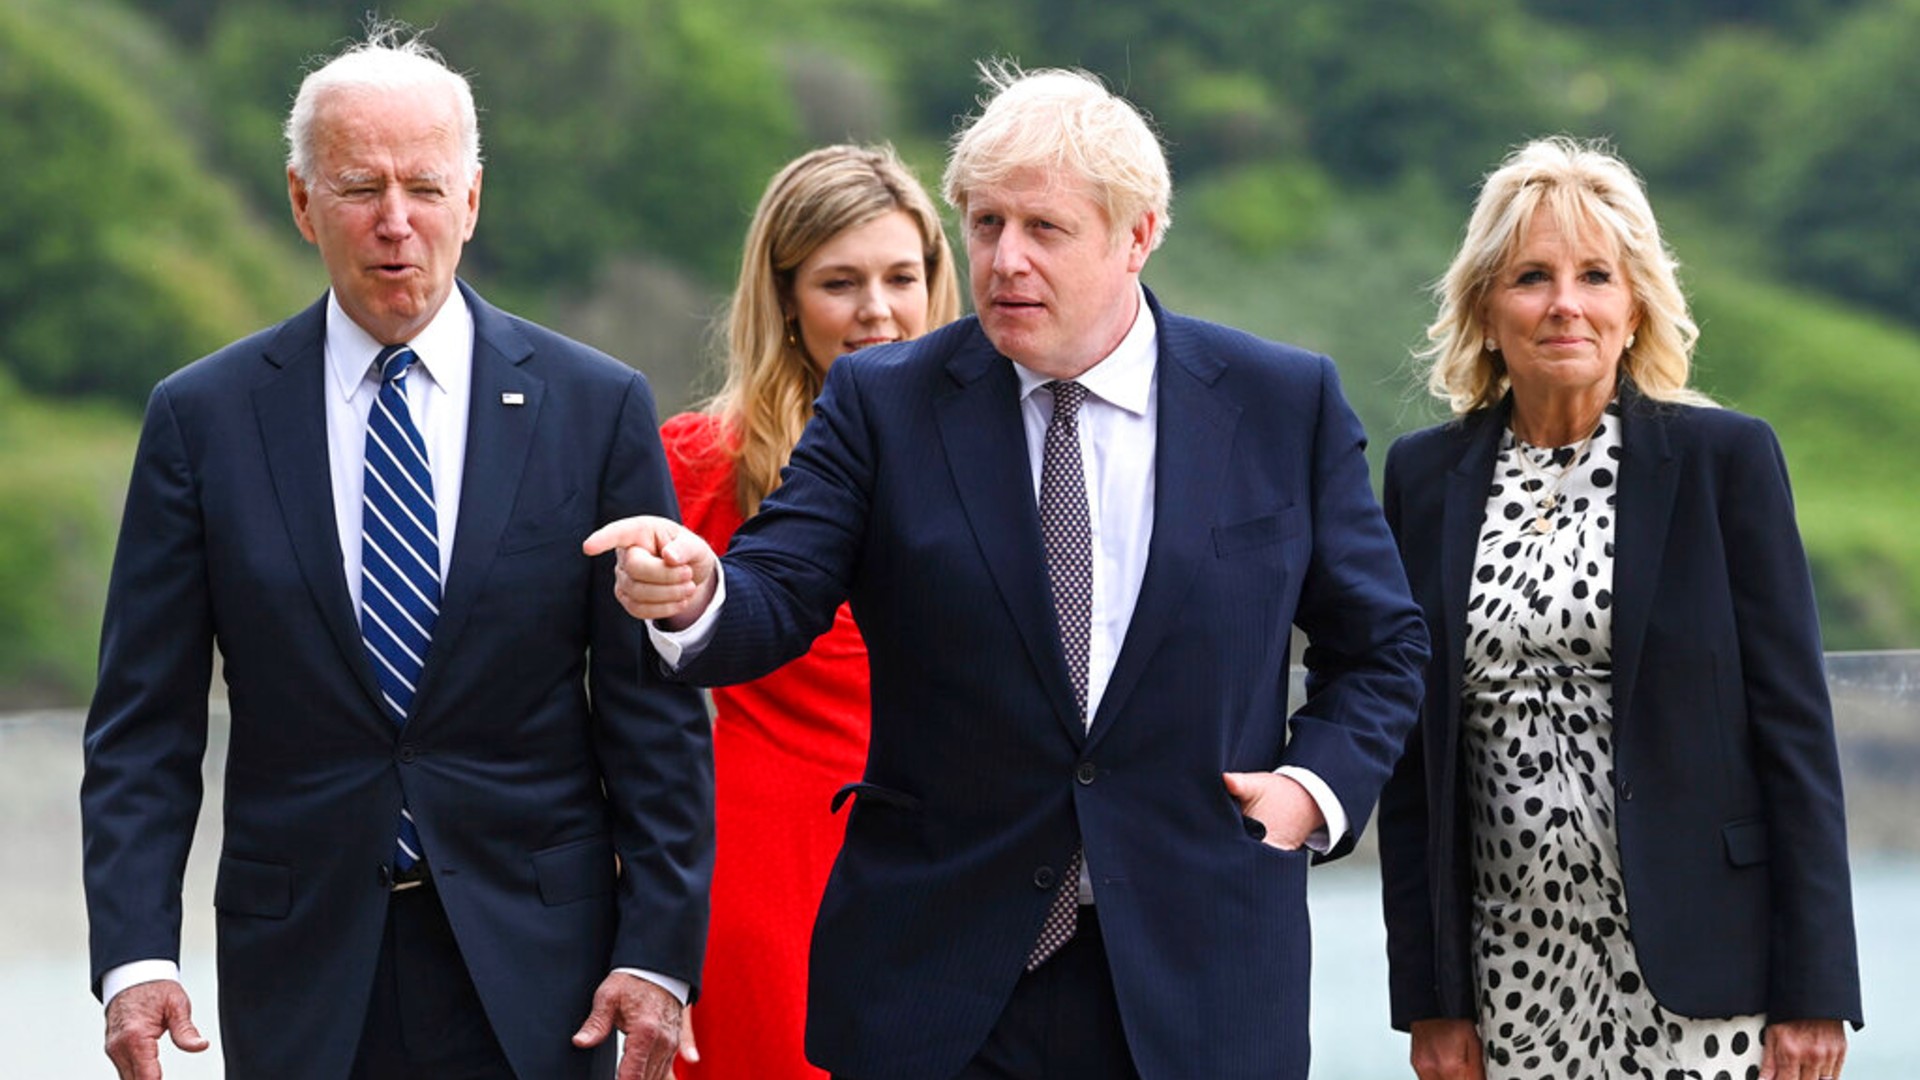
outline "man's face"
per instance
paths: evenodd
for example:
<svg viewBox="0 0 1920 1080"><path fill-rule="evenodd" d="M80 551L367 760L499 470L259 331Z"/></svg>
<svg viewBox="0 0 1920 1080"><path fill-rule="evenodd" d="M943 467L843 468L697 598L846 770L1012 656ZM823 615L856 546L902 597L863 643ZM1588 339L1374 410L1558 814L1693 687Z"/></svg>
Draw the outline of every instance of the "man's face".
<svg viewBox="0 0 1920 1080"><path fill-rule="evenodd" d="M480 188L479 173L469 176L463 158L457 109L452 93L439 87L387 92L337 90L321 100L314 126L314 176L309 184L289 169L289 192L295 219L304 237L318 247L341 306L351 318L377 340L387 344L408 342L432 319L451 292L460 255L477 222Z"/></svg>
<svg viewBox="0 0 1920 1080"><path fill-rule="evenodd" d="M1103 208L1080 180L1031 169L1017 172L1003 184L983 186L966 192L965 223L972 299L986 335L1003 355L1051 378L1075 378L1110 353L1131 329L1138 303L1137 276L1148 256L1154 223L1151 212L1116 235Z"/></svg>

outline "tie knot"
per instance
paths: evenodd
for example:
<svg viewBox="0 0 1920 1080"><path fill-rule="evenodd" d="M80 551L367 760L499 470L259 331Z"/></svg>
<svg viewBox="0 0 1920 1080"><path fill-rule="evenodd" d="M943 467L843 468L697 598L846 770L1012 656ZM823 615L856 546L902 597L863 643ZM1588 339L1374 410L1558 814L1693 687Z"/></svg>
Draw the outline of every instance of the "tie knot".
<svg viewBox="0 0 1920 1080"><path fill-rule="evenodd" d="M417 355L408 345L391 345L383 349L377 358L376 363L380 370L380 378L383 383L392 382L403 379L410 367L417 359Z"/></svg>
<svg viewBox="0 0 1920 1080"><path fill-rule="evenodd" d="M1054 401L1053 412L1054 419L1069 420L1073 419L1088 393L1087 388L1077 382L1056 380L1045 385L1052 391Z"/></svg>

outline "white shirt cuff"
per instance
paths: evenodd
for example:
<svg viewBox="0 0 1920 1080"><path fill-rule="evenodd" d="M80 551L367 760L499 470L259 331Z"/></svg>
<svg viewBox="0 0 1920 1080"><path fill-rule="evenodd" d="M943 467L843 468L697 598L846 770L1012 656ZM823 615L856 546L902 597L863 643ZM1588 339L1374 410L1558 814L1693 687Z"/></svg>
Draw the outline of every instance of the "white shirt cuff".
<svg viewBox="0 0 1920 1080"><path fill-rule="evenodd" d="M656 651L670 670L677 671L684 663L697 657L707 644L726 597L723 565L715 563L715 593L703 614L685 629L678 631L663 630L652 619L646 622L647 633Z"/></svg>
<svg viewBox="0 0 1920 1080"><path fill-rule="evenodd" d="M108 1003L122 991L136 985L156 981L180 981L180 970L177 962L161 959L149 959L127 963L110 969L102 976L101 997L103 1003Z"/></svg>
<svg viewBox="0 0 1920 1080"><path fill-rule="evenodd" d="M1312 771L1296 766L1282 766L1275 770L1276 774L1290 778L1301 784L1315 801L1326 821L1325 827L1314 831L1305 839L1305 846L1316 853L1325 854L1348 833L1348 819L1344 809L1328 785Z"/></svg>
<svg viewBox="0 0 1920 1080"><path fill-rule="evenodd" d="M643 969L622 967L613 970L617 973L626 974L654 984L666 990L676 998L682 1006L686 1006L690 993L690 985L685 981Z"/></svg>

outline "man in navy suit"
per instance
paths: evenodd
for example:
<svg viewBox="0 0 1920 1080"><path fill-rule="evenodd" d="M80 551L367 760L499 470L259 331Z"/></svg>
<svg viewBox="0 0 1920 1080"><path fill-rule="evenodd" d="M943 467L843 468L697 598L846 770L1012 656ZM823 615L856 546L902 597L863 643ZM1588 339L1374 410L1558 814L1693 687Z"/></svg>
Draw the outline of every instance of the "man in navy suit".
<svg viewBox="0 0 1920 1080"><path fill-rule="evenodd" d="M1350 851L1414 717L1426 637L1368 481L1363 434L1326 358L1171 313L1142 288L1138 276L1168 223L1169 175L1159 142L1133 107L1082 72L985 70L995 96L958 138L944 183L964 222L976 319L836 362L783 480L719 564L698 538L659 518L614 522L589 539L589 551L622 547L616 590L682 676L705 684L745 680L800 654L847 597L871 650L872 732L866 774L843 793L854 805L813 936L807 1048L813 1062L854 1080L996 1077L1303 1078L1307 1072L1307 862ZM1286 713L1290 627L1308 634L1309 699L1289 723Z"/></svg>
<svg viewBox="0 0 1920 1080"><path fill-rule="evenodd" d="M608 568L579 556L578 539L608 515L676 513L648 389L640 375L597 352L491 307L454 275L477 218L481 178L478 130L469 86L418 39L386 26L306 77L288 121L290 198L296 223L325 261L332 289L312 308L172 374L154 390L134 468L105 617L99 682L88 721L82 802L94 989L107 1003L108 1053L123 1078L158 1079L161 1033L185 1050L205 1049L178 978L181 881L200 801L212 653L218 648L232 716L216 897L222 1038L229 1076L326 1079L406 1077L612 1077L616 1026L627 1036L622 1076L666 1077L703 950L711 843L711 771L706 717L694 690L655 681L646 638L603 587ZM390 406L419 450L424 523L404 554L385 542L369 416ZM376 642L377 596L417 589L430 613L405 657ZM407 578L385 578L378 564L411 555Z"/></svg>

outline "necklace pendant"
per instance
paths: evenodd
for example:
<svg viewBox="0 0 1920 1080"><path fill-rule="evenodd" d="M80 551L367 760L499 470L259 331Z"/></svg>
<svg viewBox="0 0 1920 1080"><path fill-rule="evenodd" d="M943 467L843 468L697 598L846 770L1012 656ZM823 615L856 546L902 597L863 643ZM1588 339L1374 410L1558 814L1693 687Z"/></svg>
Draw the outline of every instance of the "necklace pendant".
<svg viewBox="0 0 1920 1080"><path fill-rule="evenodd" d="M1553 527L1552 521L1545 513L1533 520L1532 527L1532 531L1537 534L1544 535L1552 531Z"/></svg>

